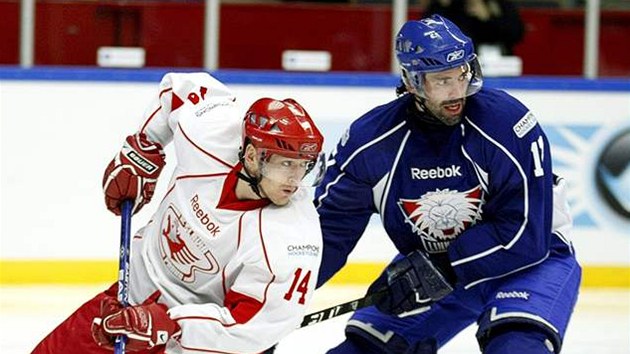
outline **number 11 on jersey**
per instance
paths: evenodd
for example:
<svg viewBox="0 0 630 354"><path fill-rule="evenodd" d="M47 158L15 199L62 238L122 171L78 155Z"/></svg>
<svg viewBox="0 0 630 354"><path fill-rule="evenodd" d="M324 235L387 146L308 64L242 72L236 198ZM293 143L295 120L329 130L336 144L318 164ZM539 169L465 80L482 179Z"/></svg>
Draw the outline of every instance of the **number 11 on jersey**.
<svg viewBox="0 0 630 354"><path fill-rule="evenodd" d="M534 174L537 178L544 175L544 170L542 164L544 153L544 141L542 135L536 141L531 142L531 151L533 156L534 162Z"/></svg>

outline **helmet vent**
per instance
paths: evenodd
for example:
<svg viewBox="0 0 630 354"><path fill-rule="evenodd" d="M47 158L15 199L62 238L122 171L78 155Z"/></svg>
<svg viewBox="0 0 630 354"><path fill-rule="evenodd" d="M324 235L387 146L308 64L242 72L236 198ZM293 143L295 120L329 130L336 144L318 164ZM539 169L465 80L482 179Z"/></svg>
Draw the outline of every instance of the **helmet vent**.
<svg viewBox="0 0 630 354"><path fill-rule="evenodd" d="M425 65L428 66L436 66L443 65L438 60L431 58L420 58Z"/></svg>
<svg viewBox="0 0 630 354"><path fill-rule="evenodd" d="M283 131L279 128L278 124L274 123L270 128L269 131L272 132L279 132Z"/></svg>
<svg viewBox="0 0 630 354"><path fill-rule="evenodd" d="M293 150L290 146L285 140L279 139L275 139L276 141L276 145L282 150Z"/></svg>

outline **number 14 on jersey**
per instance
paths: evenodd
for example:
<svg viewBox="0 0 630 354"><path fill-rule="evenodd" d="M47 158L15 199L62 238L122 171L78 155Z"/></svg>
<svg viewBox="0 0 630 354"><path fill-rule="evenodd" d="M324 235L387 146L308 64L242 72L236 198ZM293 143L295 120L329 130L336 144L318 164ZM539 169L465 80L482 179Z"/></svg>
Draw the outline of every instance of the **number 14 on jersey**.
<svg viewBox="0 0 630 354"><path fill-rule="evenodd" d="M290 288L286 294L284 295L284 299L288 301L292 299L294 293L297 292L301 294L299 298L298 303L303 305L305 302L305 297L308 290L308 286L311 274L310 270L302 277L303 269L301 268L297 268L294 273L292 283Z"/></svg>

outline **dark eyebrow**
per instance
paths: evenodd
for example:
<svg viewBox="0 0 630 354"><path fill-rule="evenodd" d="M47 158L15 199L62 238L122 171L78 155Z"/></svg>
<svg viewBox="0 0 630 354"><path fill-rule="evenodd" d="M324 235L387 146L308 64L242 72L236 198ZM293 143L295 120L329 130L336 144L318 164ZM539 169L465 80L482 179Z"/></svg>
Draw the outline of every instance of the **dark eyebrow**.
<svg viewBox="0 0 630 354"><path fill-rule="evenodd" d="M436 80L453 79L453 76L444 75L441 75L437 76L431 77L431 79Z"/></svg>

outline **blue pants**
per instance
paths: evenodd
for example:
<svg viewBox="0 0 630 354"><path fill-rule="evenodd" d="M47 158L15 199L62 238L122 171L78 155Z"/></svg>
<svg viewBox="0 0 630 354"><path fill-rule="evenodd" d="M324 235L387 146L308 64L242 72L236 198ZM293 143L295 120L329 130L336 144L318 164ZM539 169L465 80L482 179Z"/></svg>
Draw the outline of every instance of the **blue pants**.
<svg viewBox="0 0 630 354"><path fill-rule="evenodd" d="M581 275L581 270L573 254L553 254L540 264L509 276L479 284L467 290L459 288L443 299L433 305L425 312L405 317L383 314L373 306L356 311L349 321L346 330L347 337L358 336L378 353L405 353L405 348L416 347L441 347L466 327L476 321L480 327L477 336L481 345L497 328L530 328L546 334L553 345L556 353L559 352L566 329L577 299ZM339 346L328 353L352 353L356 351L350 343L343 343ZM425 353L418 349L417 353Z"/></svg>

